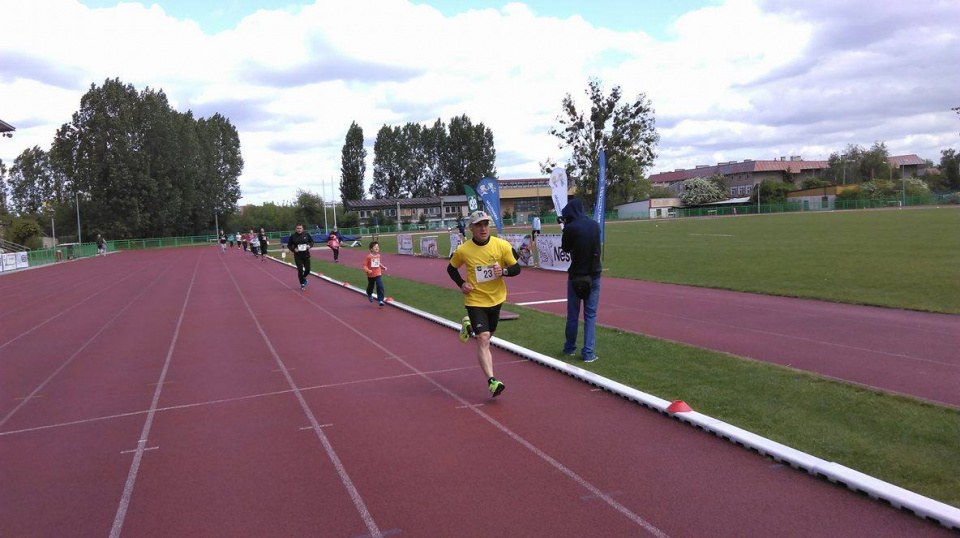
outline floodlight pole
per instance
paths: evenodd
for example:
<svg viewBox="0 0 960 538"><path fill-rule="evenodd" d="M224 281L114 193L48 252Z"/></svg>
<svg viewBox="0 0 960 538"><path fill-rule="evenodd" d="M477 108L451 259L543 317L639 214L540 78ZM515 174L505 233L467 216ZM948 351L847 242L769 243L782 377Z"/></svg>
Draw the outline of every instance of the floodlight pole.
<svg viewBox="0 0 960 538"><path fill-rule="evenodd" d="M845 185L845 154L841 154L841 163L843 168L842 173L842 184Z"/></svg>
<svg viewBox="0 0 960 538"><path fill-rule="evenodd" d="M78 232L78 244L82 244L81 222L80 217L79 204L79 200L78 191L75 191L76 209L77 218Z"/></svg>
<svg viewBox="0 0 960 538"><path fill-rule="evenodd" d="M215 234L219 240L220 231L218 221L218 214L216 210L215 211Z"/></svg>
<svg viewBox="0 0 960 538"><path fill-rule="evenodd" d="M900 167L901 169L902 192L902 207L907 205L906 204L905 180L904 170L904 166L902 163Z"/></svg>

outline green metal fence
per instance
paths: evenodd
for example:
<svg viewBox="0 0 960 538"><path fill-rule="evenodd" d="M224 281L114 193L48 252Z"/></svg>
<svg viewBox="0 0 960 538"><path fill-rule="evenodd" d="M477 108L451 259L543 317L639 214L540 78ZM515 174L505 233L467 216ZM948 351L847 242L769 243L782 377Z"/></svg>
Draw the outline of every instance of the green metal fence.
<svg viewBox="0 0 960 538"><path fill-rule="evenodd" d="M802 202L791 202L783 204L748 204L732 206L715 206L691 208L682 208L671 210L670 217L703 217L812 211L868 209L946 204L955 204L959 202L958 194L933 194L919 197L876 199L857 199L849 200L835 199L825 207L813 207ZM107 252L121 250L138 250L216 244L217 235L198 235L196 236L113 240L107 242ZM371 226L344 228L338 230L344 235L360 235L365 236L403 232L432 231L456 230L456 219L446 219L440 222L390 224L376 227ZM62 244L54 248L29 251L28 255L31 266L45 265L62 260L75 259L95 256L97 252L95 243ZM278 241L283 236L289 236L293 231L276 231L267 233L269 240ZM528 220L503 219L504 226L529 225ZM620 220L616 211L605 214L606 221ZM643 220L649 218L649 214L645 213L623 220Z"/></svg>

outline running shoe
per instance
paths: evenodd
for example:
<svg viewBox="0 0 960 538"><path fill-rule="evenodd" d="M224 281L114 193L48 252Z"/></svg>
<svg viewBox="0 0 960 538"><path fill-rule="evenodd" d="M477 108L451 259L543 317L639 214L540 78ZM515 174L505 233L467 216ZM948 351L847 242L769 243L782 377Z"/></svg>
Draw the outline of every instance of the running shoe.
<svg viewBox="0 0 960 538"><path fill-rule="evenodd" d="M460 341L465 343L472 334L472 328L469 316L464 316L461 323L462 323L461 329L459 335Z"/></svg>
<svg viewBox="0 0 960 538"><path fill-rule="evenodd" d="M583 359L583 362L587 363L591 363L597 361L599 357L595 355L593 355L591 356Z"/></svg>
<svg viewBox="0 0 960 538"><path fill-rule="evenodd" d="M379 304L380 308L381 307L385 306L385 302L384 301L380 301Z"/></svg>
<svg viewBox="0 0 960 538"><path fill-rule="evenodd" d="M368 295L368 300L371 304L372 303L374 302L374 298L370 295Z"/></svg>
<svg viewBox="0 0 960 538"><path fill-rule="evenodd" d="M304 291L306 289L306 285L305 283L301 283L301 287L300 285L301 291Z"/></svg>
<svg viewBox="0 0 960 538"><path fill-rule="evenodd" d="M500 381L494 378L489 383L489 390L492 396L495 397L502 393L505 387L505 385Z"/></svg>
<svg viewBox="0 0 960 538"><path fill-rule="evenodd" d="M306 288L309 282L310 281L306 278L305 277L303 285L304 289Z"/></svg>

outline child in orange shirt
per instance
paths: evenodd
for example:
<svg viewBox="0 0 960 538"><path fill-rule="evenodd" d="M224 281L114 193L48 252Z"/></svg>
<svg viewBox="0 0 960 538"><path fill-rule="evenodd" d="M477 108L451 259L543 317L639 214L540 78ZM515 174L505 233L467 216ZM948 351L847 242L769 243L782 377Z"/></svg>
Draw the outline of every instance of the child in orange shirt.
<svg viewBox="0 0 960 538"><path fill-rule="evenodd" d="M365 258L363 265L363 269L367 275L368 284L366 290L368 301L372 303L373 301L372 293L375 285L379 302L379 306L384 306L384 288L381 275L382 271L386 271L387 267L381 264L379 241L371 241L369 248L370 252Z"/></svg>

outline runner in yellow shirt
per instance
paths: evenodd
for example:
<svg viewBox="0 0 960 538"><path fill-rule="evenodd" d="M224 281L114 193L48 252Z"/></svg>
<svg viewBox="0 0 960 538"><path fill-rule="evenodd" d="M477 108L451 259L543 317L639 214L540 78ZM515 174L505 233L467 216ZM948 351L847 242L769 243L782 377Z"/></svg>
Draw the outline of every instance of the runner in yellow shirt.
<svg viewBox="0 0 960 538"><path fill-rule="evenodd" d="M448 274L464 294L464 302L468 315L463 318L460 338L464 343L472 333L476 337L478 362L486 377L490 394L495 397L505 389L504 383L494 377L489 341L496 329L501 308L507 297L506 286L502 278L519 275L521 269L509 243L502 239L490 236L491 217L483 211L474 211L469 218L472 239L460 245L453 254L447 269ZM466 264L467 280L460 275L459 268Z"/></svg>

